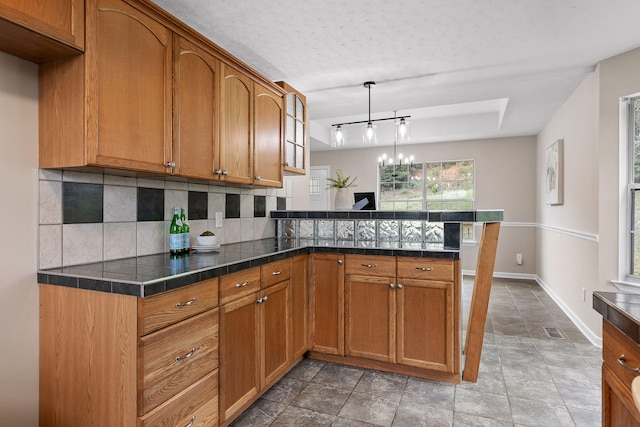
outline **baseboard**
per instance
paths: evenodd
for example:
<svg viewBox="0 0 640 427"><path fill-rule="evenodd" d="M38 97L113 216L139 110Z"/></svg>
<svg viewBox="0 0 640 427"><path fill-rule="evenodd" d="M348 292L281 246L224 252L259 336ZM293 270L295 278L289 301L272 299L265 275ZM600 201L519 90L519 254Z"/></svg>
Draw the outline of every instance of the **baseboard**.
<svg viewBox="0 0 640 427"><path fill-rule="evenodd" d="M540 277L535 274L528 274L504 272L494 272L493 278L519 279L532 280L537 282L541 287L554 301L581 332L594 346L601 348L602 346L602 338L597 335L589 328L581 320L562 300ZM463 276L475 276L475 271L467 270L462 270Z"/></svg>

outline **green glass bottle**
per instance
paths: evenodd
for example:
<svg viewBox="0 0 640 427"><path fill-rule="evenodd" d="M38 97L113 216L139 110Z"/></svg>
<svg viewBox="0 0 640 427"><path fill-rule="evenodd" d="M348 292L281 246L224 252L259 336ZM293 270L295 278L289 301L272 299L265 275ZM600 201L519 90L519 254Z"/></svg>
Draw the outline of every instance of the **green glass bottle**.
<svg viewBox="0 0 640 427"><path fill-rule="evenodd" d="M183 249L182 224L180 216L179 208L175 207L173 216L169 232L170 233L169 237L170 255L180 255Z"/></svg>
<svg viewBox="0 0 640 427"><path fill-rule="evenodd" d="M191 246L190 239L190 229L186 215L186 211L183 207L181 210L182 234L183 233L183 254L189 254Z"/></svg>

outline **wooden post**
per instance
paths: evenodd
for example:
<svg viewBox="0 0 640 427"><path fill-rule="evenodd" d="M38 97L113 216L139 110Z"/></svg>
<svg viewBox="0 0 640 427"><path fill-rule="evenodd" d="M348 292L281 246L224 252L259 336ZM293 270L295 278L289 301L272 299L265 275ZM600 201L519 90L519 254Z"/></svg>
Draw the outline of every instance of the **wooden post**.
<svg viewBox="0 0 640 427"><path fill-rule="evenodd" d="M493 275L500 224L499 222L488 222L483 224L483 231L477 260L476 273L470 309L464 351L466 357L462 380L472 382L477 382L480 361L486 320Z"/></svg>

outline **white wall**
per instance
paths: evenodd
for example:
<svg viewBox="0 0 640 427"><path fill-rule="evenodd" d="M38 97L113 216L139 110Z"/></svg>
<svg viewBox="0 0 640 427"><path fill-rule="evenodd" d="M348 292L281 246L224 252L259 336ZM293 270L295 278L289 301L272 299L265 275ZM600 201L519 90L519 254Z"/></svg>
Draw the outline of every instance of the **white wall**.
<svg viewBox="0 0 640 427"><path fill-rule="evenodd" d="M436 143L401 145L398 151L406 155L412 153L418 162L473 159L475 166L475 209L505 209L505 222L501 228L495 269L496 273L516 277L532 277L536 272L535 230L536 178L536 137L507 138ZM313 152L311 156L311 165L331 165L333 174L338 169L342 169L346 175L358 176L356 191L377 191L377 159L383 153L391 154L393 147L372 147L366 148ZM477 247L464 247L463 252L463 270L475 272L475 263L477 256ZM515 253L523 253L524 265L515 265ZM477 228L477 237L479 240L481 229Z"/></svg>
<svg viewBox="0 0 640 427"><path fill-rule="evenodd" d="M598 72L589 74L538 135L537 160L537 180L539 184L537 195L537 221L540 226L537 235L538 282L550 293L588 337L597 342L601 334L601 316L592 309L591 292L600 288L598 278L598 210L599 202L598 179ZM562 205L547 205L545 199L546 149L558 139L564 139L564 201ZM587 296L583 300L583 287Z"/></svg>
<svg viewBox="0 0 640 427"><path fill-rule="evenodd" d="M2 202L0 213L4 243L0 248L0 269L2 276L0 283L0 412L3 425L24 426L38 426L38 323L39 303L36 270L38 207L37 184L38 146L38 96L37 65L0 52L0 150L3 154L3 164L0 170L0 198Z"/></svg>

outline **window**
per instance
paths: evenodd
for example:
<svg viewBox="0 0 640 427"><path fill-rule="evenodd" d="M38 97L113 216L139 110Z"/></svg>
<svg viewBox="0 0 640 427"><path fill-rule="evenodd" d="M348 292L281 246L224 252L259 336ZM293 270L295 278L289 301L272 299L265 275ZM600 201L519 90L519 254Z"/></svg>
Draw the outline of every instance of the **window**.
<svg viewBox="0 0 640 427"><path fill-rule="evenodd" d="M413 211L418 210L474 210L474 160L462 160L460 161L433 162L398 165L379 165L379 197L381 210ZM474 240L474 228L472 223L464 223L462 232L464 241Z"/></svg>
<svg viewBox="0 0 640 427"><path fill-rule="evenodd" d="M630 256L629 274L640 280L640 98L632 98L629 102L629 162L628 185L628 191L630 198L629 232Z"/></svg>

